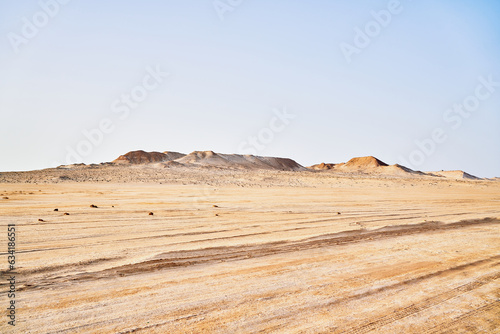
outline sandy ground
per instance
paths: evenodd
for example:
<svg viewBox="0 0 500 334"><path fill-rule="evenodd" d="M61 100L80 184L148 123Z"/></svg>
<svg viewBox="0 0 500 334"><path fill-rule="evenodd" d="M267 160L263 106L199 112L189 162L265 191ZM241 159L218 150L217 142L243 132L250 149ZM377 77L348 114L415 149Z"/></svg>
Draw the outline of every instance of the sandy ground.
<svg viewBox="0 0 500 334"><path fill-rule="evenodd" d="M7 308L7 224L16 223L17 260L16 328L9 326L5 315L0 322L0 333L407 333L500 333L500 181L437 181L422 179L343 178L273 173L248 176L221 174L210 180L200 177L190 185L186 178L163 178L167 183L119 183L109 179L104 182L76 182L50 174L45 181L55 178L58 183L0 183L0 267L2 271L0 306Z"/></svg>

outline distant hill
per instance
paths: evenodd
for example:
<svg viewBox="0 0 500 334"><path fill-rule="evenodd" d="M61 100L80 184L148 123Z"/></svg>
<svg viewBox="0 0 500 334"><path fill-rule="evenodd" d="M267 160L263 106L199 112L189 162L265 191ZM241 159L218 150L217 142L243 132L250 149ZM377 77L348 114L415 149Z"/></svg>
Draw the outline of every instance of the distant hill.
<svg viewBox="0 0 500 334"><path fill-rule="evenodd" d="M163 163L167 166L179 167L179 166L231 168L246 169L263 169L289 171L294 171L305 170L307 169L291 159L283 158L255 156L251 155L221 154L210 151L195 151L187 155L176 152L155 152L133 151L125 154L114 160L113 163L118 164L140 164Z"/></svg>
<svg viewBox="0 0 500 334"><path fill-rule="evenodd" d="M226 154L222 154L211 151L196 151L176 160L176 162L187 165L209 166L218 167L227 167L251 169L268 169L289 171L306 170L305 168L293 160L285 158L265 157L250 155Z"/></svg>
<svg viewBox="0 0 500 334"><path fill-rule="evenodd" d="M426 173L419 172L398 164L390 165L372 156L368 156L364 157L356 157L351 159L345 163L323 163L307 167L311 170L327 171L353 174L354 173L358 173L378 175L385 175L405 177L426 176Z"/></svg>
<svg viewBox="0 0 500 334"><path fill-rule="evenodd" d="M454 171L448 171L432 172L428 173L431 174L442 177L454 179L460 179L477 180L481 180L481 178L475 176L460 170L456 170Z"/></svg>
<svg viewBox="0 0 500 334"><path fill-rule="evenodd" d="M323 163L315 165L309 167L310 169L319 170L338 170L353 171L371 169L388 166L389 165L380 160L372 156L368 156L366 157L358 157L350 159L347 163L340 163L336 164L330 163Z"/></svg>
<svg viewBox="0 0 500 334"><path fill-rule="evenodd" d="M114 163L121 164L142 164L162 162L171 161L185 156L186 155L181 153L175 152L162 152L164 153L157 152L147 152L140 150L136 151L132 151L120 156L112 162Z"/></svg>
<svg viewBox="0 0 500 334"><path fill-rule="evenodd" d="M366 157L361 157L353 158L346 163L346 164L342 166L340 166L344 168L357 169L371 168L382 167L388 166L389 165L376 158L372 156L368 156Z"/></svg>
<svg viewBox="0 0 500 334"><path fill-rule="evenodd" d="M423 173L425 172L415 171L407 167L397 164L389 165L373 156L357 157L351 159L345 163L321 163L305 168L294 160L286 158L256 156L252 155L225 154L217 153L210 151L195 151L186 155L182 153L169 151L161 152L147 152L140 150L136 151L132 151L120 156L112 162L112 164L127 165L135 165L158 164L160 166L172 168L179 167L229 168L231 169L301 171L336 172L344 174L352 174L375 175L397 177L426 177L471 180L480 180L482 179L463 171L446 171Z"/></svg>
<svg viewBox="0 0 500 334"><path fill-rule="evenodd" d="M329 170L335 167L335 164L329 163L321 163L319 164L318 164L308 167L309 169L318 170Z"/></svg>

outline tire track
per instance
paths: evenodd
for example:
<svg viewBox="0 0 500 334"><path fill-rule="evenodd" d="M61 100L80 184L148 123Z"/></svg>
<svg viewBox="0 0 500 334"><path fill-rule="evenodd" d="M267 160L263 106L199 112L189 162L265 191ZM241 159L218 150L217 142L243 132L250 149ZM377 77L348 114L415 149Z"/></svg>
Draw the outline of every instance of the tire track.
<svg viewBox="0 0 500 334"><path fill-rule="evenodd" d="M462 273L466 270L472 270L476 269L480 266L486 266L495 261L500 259L500 255L487 258L442 270L419 276L386 286L385 286L361 293L357 293L332 301L318 305L310 306L297 309L293 309L293 313L300 314L310 312L312 309L316 312L318 308L330 308L336 306L344 305L350 302L377 295L377 294L393 290L404 288L410 285L421 283L425 283L426 280L437 277L444 276L455 273ZM267 318L268 322L282 318L284 316L280 315L281 316ZM338 328L333 326L327 333L334 333ZM244 300L240 303L248 303L248 300ZM272 298L277 298L280 296L276 295ZM344 329L339 332L344 333ZM496 264L500 264L498 261ZM496 273L500 275L500 272Z"/></svg>
<svg viewBox="0 0 500 334"><path fill-rule="evenodd" d="M470 318L475 317L484 313L490 311L494 309L500 309L500 299L470 311L450 321L436 325L422 333L428 334L443 333L452 333L459 332L456 330L464 326L464 322L468 321Z"/></svg>
<svg viewBox="0 0 500 334"><path fill-rule="evenodd" d="M475 281L465 284L432 297L427 298L419 302L397 310L390 314L377 318L357 327L346 330L338 331L335 333L357 334L366 333L407 317L415 314L463 294L470 291L474 290L500 278L500 272L495 272L495 273L483 276Z"/></svg>
<svg viewBox="0 0 500 334"><path fill-rule="evenodd" d="M433 232L440 232L472 226L499 224L500 220L491 218L463 221L457 223L445 224L434 222L411 225L390 226L371 231L361 230L354 230L305 239L294 242L282 241L250 245L204 248L195 250L181 251L176 251L160 254L154 259L141 262L123 265L106 269L96 272L89 272L63 277L50 277L45 279L36 286L40 287L61 283L65 281L82 281L135 275L177 267L184 267L203 264L210 264L222 262L244 260L250 258L258 258L273 255L327 247L357 243L367 241Z"/></svg>

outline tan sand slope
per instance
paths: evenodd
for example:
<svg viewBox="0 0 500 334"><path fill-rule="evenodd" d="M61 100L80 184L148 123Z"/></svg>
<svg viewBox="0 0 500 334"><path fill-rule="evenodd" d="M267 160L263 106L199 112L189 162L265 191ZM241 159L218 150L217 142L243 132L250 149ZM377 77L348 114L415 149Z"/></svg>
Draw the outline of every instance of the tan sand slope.
<svg viewBox="0 0 500 334"><path fill-rule="evenodd" d="M372 156L368 156L366 157L359 157L353 158L350 160L344 165L342 167L355 169L372 168L387 166L389 165L376 158Z"/></svg>
<svg viewBox="0 0 500 334"><path fill-rule="evenodd" d="M335 167L335 164L331 163L322 163L314 165L308 167L309 169L318 170L329 170Z"/></svg>
<svg viewBox="0 0 500 334"><path fill-rule="evenodd" d="M453 179L459 179L476 180L480 180L480 178L460 170L455 170L457 171L448 171L432 172L428 174L433 174L442 177Z"/></svg>

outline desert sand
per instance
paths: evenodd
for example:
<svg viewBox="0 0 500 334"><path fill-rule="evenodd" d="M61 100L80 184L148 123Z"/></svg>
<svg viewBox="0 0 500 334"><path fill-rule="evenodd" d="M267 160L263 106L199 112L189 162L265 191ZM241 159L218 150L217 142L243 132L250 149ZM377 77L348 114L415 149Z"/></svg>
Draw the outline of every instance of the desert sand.
<svg viewBox="0 0 500 334"><path fill-rule="evenodd" d="M0 208L1 292L7 289L7 224L16 223L17 260L16 327L8 326L5 315L0 323L0 333L466 333L500 333L500 181L460 179L423 175L365 171L306 170L235 169L201 166L190 168L162 162L161 158L146 165L106 164L95 166L73 166L23 173L0 173ZM172 154L177 160L198 162L197 156ZM2 292L0 306L7 307L7 296ZM269 161L249 159L259 166Z"/></svg>

